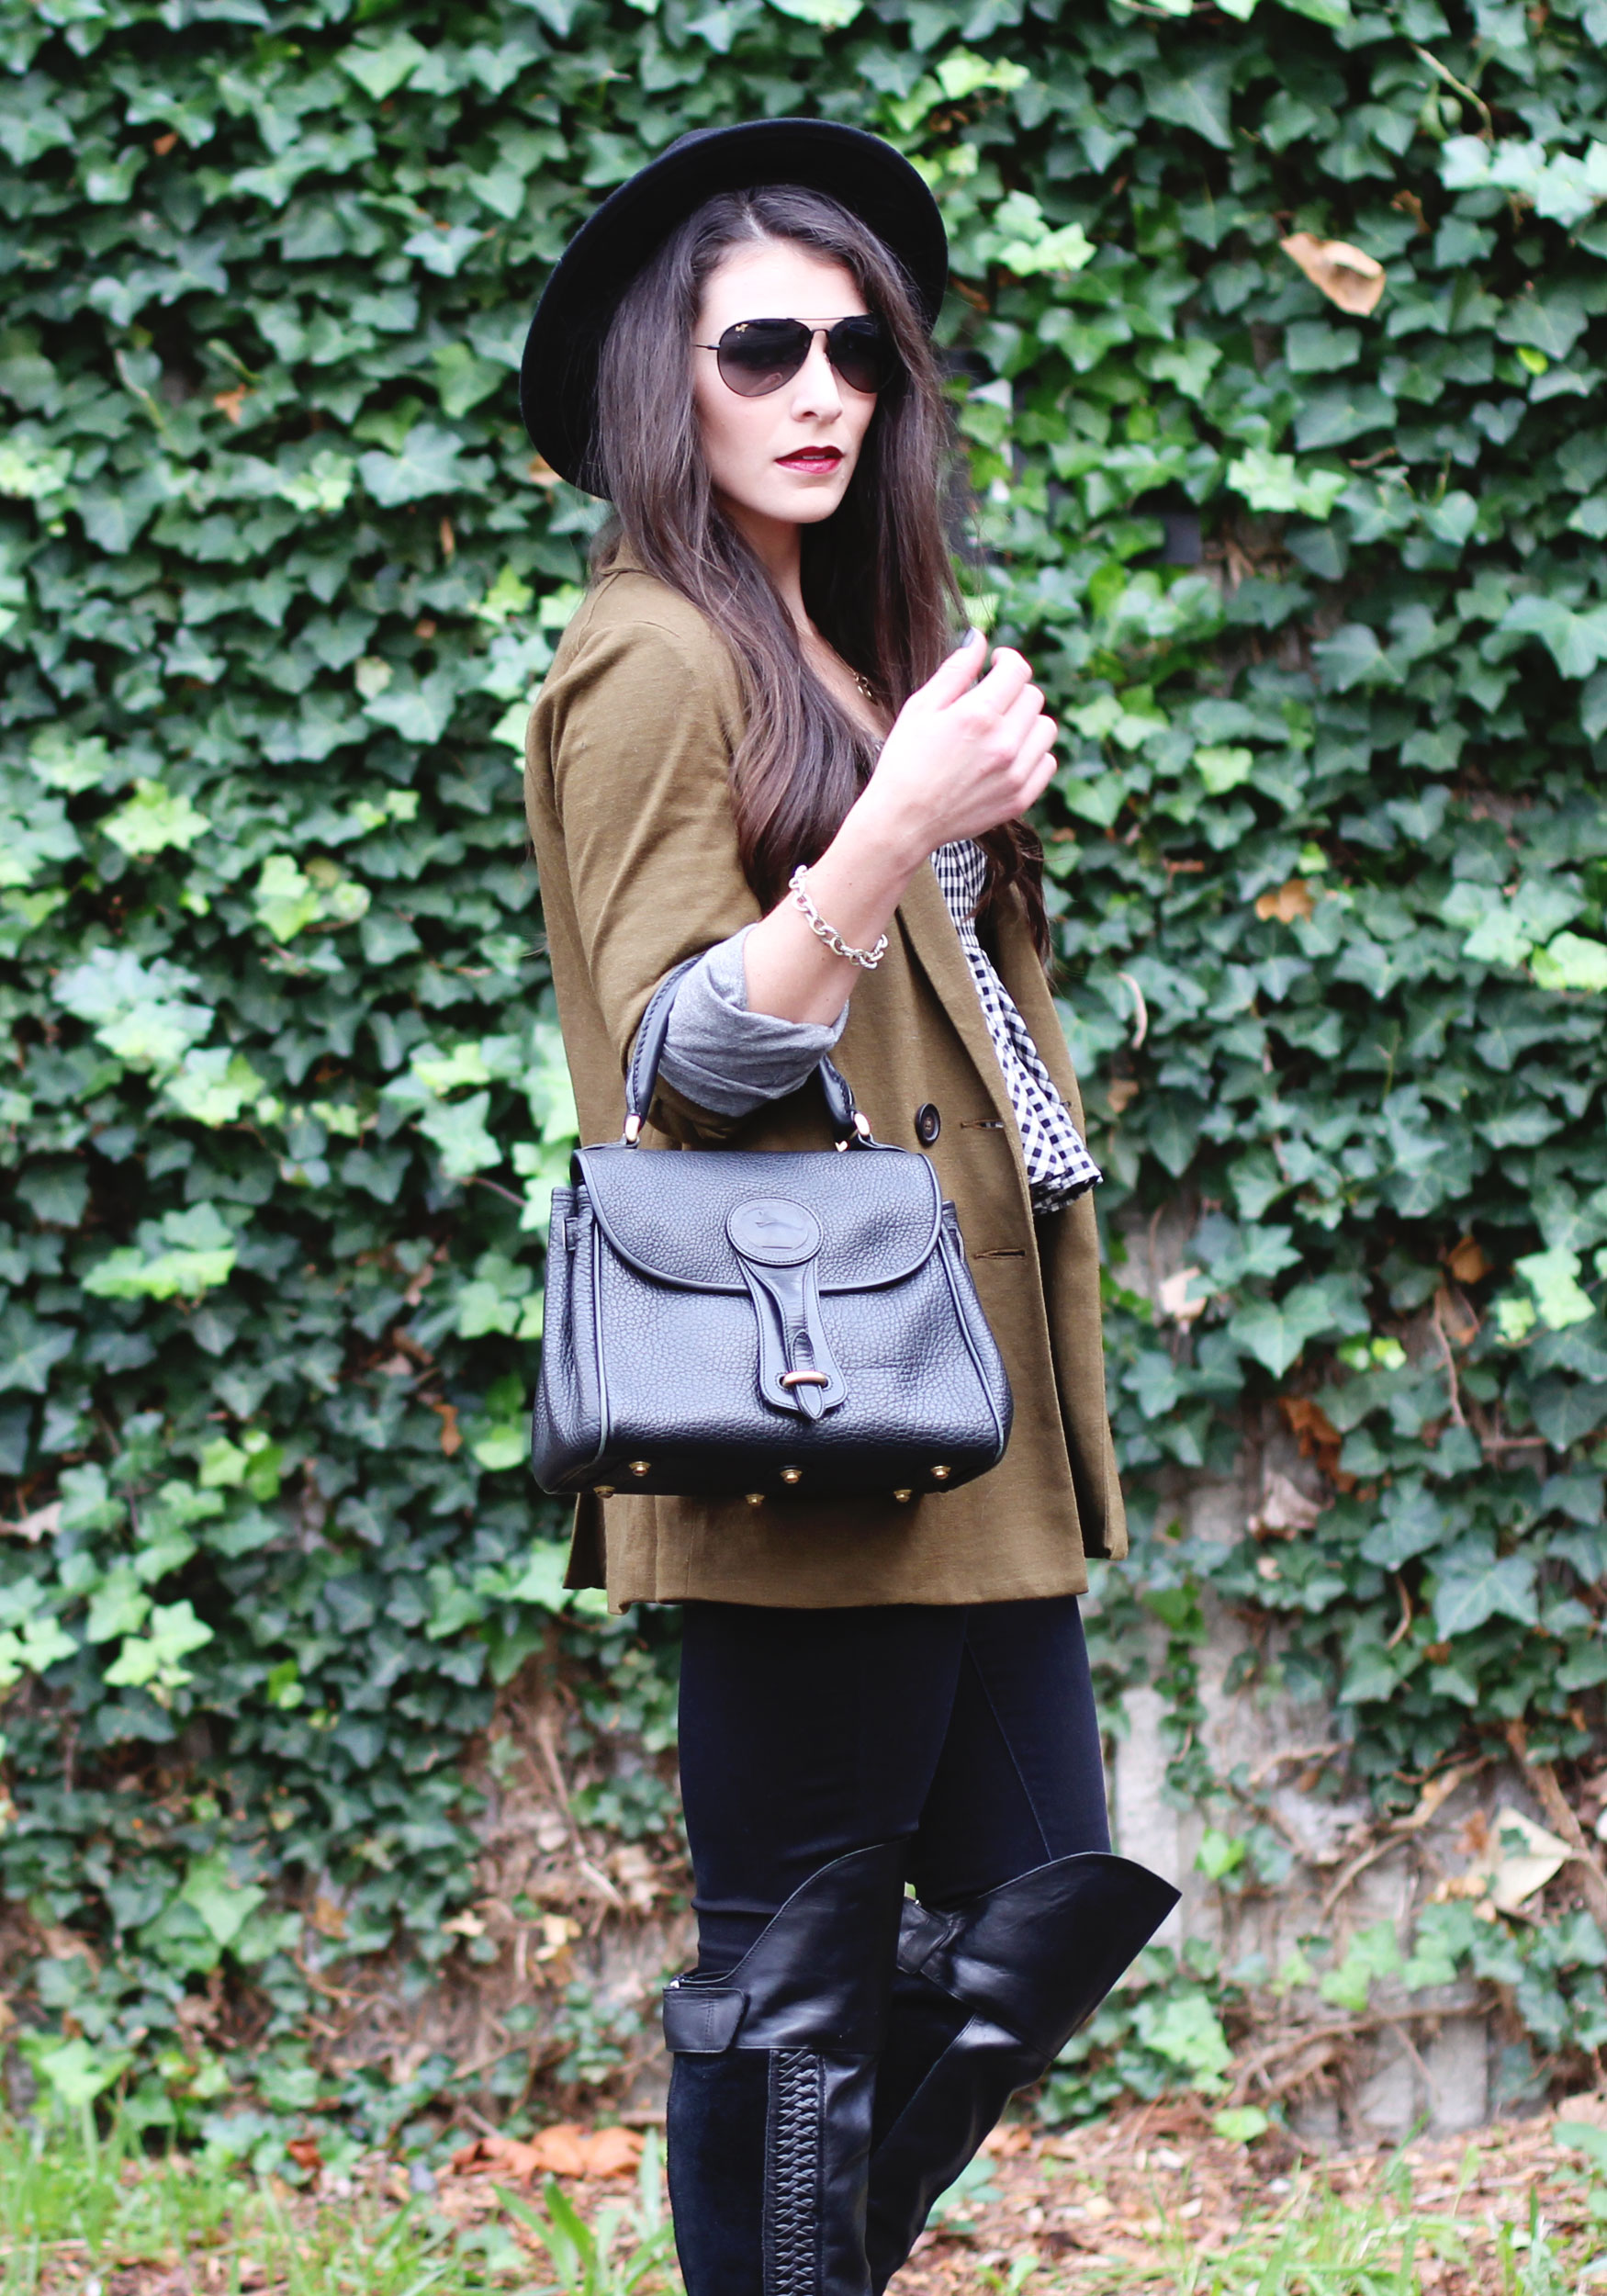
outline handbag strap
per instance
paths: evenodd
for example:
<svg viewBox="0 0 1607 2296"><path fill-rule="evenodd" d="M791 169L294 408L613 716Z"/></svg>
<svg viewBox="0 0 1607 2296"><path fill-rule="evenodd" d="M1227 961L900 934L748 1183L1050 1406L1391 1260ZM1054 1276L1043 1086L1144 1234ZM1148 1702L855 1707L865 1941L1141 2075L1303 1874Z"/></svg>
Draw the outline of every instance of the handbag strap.
<svg viewBox="0 0 1607 2296"><path fill-rule="evenodd" d="M635 1039L625 1075L626 1110L623 1138L624 1144L635 1146L654 1096L676 995L683 977L702 960L702 951L671 970L657 986L646 1007ZM828 1057L821 1057L816 1072L839 1147L875 1144L867 1119L858 1110L851 1086Z"/></svg>

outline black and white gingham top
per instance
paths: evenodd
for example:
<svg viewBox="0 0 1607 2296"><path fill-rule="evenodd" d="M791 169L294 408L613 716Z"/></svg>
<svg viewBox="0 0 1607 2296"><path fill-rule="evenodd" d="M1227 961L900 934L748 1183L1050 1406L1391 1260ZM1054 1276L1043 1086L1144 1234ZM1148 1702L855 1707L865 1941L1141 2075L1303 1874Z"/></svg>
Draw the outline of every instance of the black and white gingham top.
<svg viewBox="0 0 1607 2296"><path fill-rule="evenodd" d="M1020 1134L1033 1209L1038 1214L1058 1210L1103 1179L1040 1058L1026 1023L980 941L975 918L986 875L986 856L978 843L968 839L940 847L931 862L958 932L1005 1080Z"/></svg>

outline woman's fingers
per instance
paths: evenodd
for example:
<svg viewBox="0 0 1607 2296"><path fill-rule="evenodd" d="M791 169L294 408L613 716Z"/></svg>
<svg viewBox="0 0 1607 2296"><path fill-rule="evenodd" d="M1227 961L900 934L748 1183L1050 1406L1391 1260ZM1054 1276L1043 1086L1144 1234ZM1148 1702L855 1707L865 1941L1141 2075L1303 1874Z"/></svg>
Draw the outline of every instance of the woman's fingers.
<svg viewBox="0 0 1607 2296"><path fill-rule="evenodd" d="M975 689L975 698L1001 714L1009 708L1031 677L1030 667L1023 657L1013 648L1002 647L995 650L992 667Z"/></svg>
<svg viewBox="0 0 1607 2296"><path fill-rule="evenodd" d="M998 729L1002 739L1009 744L1012 755L1021 748L1032 727L1041 716L1044 697L1040 690L1028 683L1016 697L1007 709L1002 713Z"/></svg>
<svg viewBox="0 0 1607 2296"><path fill-rule="evenodd" d="M987 648L981 632L972 628L922 689L923 695L938 707L949 706L972 689L986 663Z"/></svg>
<svg viewBox="0 0 1607 2296"><path fill-rule="evenodd" d="M983 676L987 648L973 636L945 661L906 706L910 716L890 736L876 771L876 780L921 818L920 835L935 845L983 831L1023 814L1037 801L1056 769L1052 752L1059 727L1044 712L1042 692L1032 681L1031 666L1015 648L1000 647Z"/></svg>

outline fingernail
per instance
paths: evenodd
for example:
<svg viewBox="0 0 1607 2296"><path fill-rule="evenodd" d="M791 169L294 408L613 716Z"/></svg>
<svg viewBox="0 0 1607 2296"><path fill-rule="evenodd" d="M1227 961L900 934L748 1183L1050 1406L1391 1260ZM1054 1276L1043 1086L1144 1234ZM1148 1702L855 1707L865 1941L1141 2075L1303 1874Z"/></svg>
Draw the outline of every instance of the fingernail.
<svg viewBox="0 0 1607 2296"><path fill-rule="evenodd" d="M968 628L961 641L961 650L968 649L977 644L983 642L983 635L980 629L972 625Z"/></svg>

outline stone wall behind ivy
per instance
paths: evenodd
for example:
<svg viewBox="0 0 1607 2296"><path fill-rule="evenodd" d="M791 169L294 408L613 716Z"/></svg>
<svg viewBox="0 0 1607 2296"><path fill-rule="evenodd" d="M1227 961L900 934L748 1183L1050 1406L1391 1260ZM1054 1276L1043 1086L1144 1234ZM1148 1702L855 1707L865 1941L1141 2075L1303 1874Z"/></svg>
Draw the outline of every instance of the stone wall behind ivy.
<svg viewBox="0 0 1607 2296"><path fill-rule="evenodd" d="M423 10L382 0L0 0L0 393L5 1208L0 1319L0 1660L12 1806L0 1848L35 2067L64 2095L136 2078L146 2112L194 2123L248 2032L271 2105L342 2093L383 2127L452 2077L435 2058L390 2085L313 2066L322 1975L388 1954L401 1991L500 1945L466 1916L476 1806L459 1765L503 1686L563 1638L577 1680L562 1750L592 1780L573 1816L601 1841L664 1836L673 1618L610 1625L558 1591L558 1524L521 1469L547 1193L574 1134L514 778L525 702L577 598L596 509L532 460L514 408L515 355L545 271L589 206L685 128L810 108L888 135L928 173L950 224L955 285L942 330L978 507L967 587L1043 670L1066 731L1044 819L1065 1007L1107 1180L1112 1406L1144 1539L1103 1591L1098 1656L1112 1709L1163 1630L1175 1791L1208 1813L1208 1875L1226 1892L1277 1888L1288 1856L1249 1782L1216 1775L1190 1723L1206 1597L1251 1626L1235 1681L1322 1708L1382 1822L1454 1759L1496 1750L1563 1795L1588 1850L1602 1794L1602 1467L1607 1464L1607 5L1084 0L485 0ZM1419 1970L1500 1982L1540 2056L1563 2070L1607 2039L1601 1931L1574 1900L1572 1866L1518 1929L1455 1898L1425 1915ZM1253 1523L1223 1540L1180 1529L1179 1486L1228 1471L1249 1438L1267 1467ZM571 2078L609 2063L582 1989L568 2006ZM1074 2075L1067 2110L1110 2093Z"/></svg>

